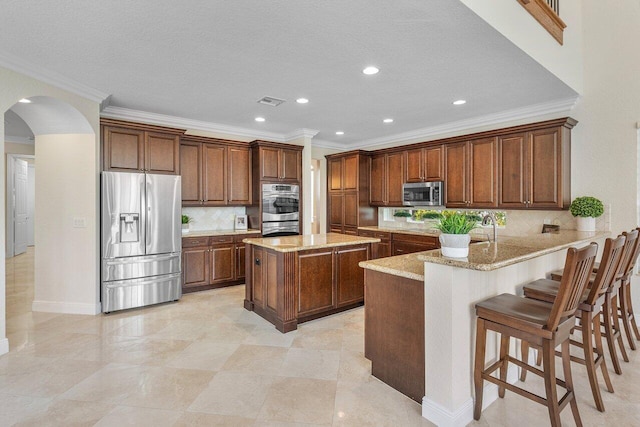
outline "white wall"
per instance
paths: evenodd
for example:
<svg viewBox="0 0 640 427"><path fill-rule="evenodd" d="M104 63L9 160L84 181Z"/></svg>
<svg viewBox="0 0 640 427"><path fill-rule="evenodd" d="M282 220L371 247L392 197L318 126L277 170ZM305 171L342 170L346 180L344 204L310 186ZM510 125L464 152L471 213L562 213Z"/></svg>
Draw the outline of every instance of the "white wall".
<svg viewBox="0 0 640 427"><path fill-rule="evenodd" d="M318 209L318 220L320 228L320 233L327 233L327 187L326 183L327 181L327 162L325 156L331 154L339 153L341 150L330 149L316 146L312 146L311 153L311 158L316 159L320 161L319 177L320 181L320 191ZM303 165L303 169L305 167L310 168L310 165Z"/></svg>
<svg viewBox="0 0 640 427"><path fill-rule="evenodd" d="M73 193L75 198L87 198L93 206L90 213L86 212L88 219L88 225L94 229L87 228L87 233L91 233L95 236L92 243L88 243L88 239L82 238L75 242L77 236L73 234L65 236L61 231L57 236L51 236L58 241L69 239L83 249L87 257L97 260L99 252L97 241L98 208L99 203L97 198L90 198L98 192L99 138L99 104L16 72L0 67L0 112L4 113L20 99L43 95L53 97L66 102L79 111L88 121L95 133L91 141L86 143L91 145L90 154L80 160L87 165L87 169L82 171L87 175L79 175L77 179L85 181L87 186L92 186L93 190L87 195L77 192ZM99 271L94 263L85 266L75 262L73 268L83 271L82 283L65 282L64 296L73 297L76 293L86 298L86 304L95 304L99 299L99 290L98 285ZM8 342L6 338L6 316L5 267L4 263L0 263L0 355L8 351ZM78 165L65 160L56 167L71 170L75 169ZM0 120L0 143L4 152L4 122ZM5 168L2 162L0 173L0 187L5 187ZM62 196L59 200L63 204L69 196L55 193L46 196L52 199ZM0 244L0 259L5 259L5 244ZM5 227L0 227L0 241L5 242ZM5 214L4 209L0 209L0 223L5 224ZM36 212L36 222L43 214ZM43 257L36 252L36 259ZM77 162L76 156L71 156ZM66 188L61 191L70 191ZM38 181L43 182L43 178Z"/></svg>

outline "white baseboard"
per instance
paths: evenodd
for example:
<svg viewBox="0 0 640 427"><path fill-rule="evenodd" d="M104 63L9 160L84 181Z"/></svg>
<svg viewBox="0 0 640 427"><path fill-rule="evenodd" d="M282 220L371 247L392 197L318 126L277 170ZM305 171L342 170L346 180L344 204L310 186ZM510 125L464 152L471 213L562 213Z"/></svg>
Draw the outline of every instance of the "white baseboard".
<svg viewBox="0 0 640 427"><path fill-rule="evenodd" d="M4 338L0 339L0 356L9 352L9 342L7 338Z"/></svg>
<svg viewBox="0 0 640 427"><path fill-rule="evenodd" d="M439 427L463 427L470 423L473 419L474 399L470 398L457 408L450 410L431 400L424 396L422 402L422 416ZM483 411L492 403L498 399L498 386L492 383L485 382L483 394ZM519 370L516 366L510 365L507 375L507 380L511 385L518 381L519 377Z"/></svg>
<svg viewBox="0 0 640 427"><path fill-rule="evenodd" d="M68 314L96 315L101 313L101 303L92 304L68 302L38 301L34 300L32 304L32 311Z"/></svg>

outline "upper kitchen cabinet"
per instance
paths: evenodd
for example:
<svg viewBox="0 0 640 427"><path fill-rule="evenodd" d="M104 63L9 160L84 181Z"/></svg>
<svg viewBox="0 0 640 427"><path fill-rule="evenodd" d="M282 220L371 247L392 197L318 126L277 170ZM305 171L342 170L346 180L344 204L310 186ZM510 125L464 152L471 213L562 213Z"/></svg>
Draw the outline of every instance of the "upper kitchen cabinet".
<svg viewBox="0 0 640 427"><path fill-rule="evenodd" d="M572 119L560 119L539 124L536 128L511 133L498 138L499 168L499 207L507 209L531 208L536 209L566 209L570 203L570 150L571 130L577 122Z"/></svg>
<svg viewBox="0 0 640 427"><path fill-rule="evenodd" d="M181 141L180 150L181 155L182 195L183 206L229 206L251 205L251 150L245 143L193 136L184 136Z"/></svg>
<svg viewBox="0 0 640 427"><path fill-rule="evenodd" d="M257 161L257 168L259 179L266 182L286 182L299 184L301 181L301 152L303 147L299 146L261 141L254 141L251 146L254 147L254 162Z"/></svg>
<svg viewBox="0 0 640 427"><path fill-rule="evenodd" d="M470 208L486 208L497 207L497 143L495 137L465 141L445 145L446 168L445 173L445 203L447 207Z"/></svg>
<svg viewBox="0 0 640 427"><path fill-rule="evenodd" d="M444 181L444 149L442 145L438 145L433 147L412 149L405 152L405 160L406 182L410 183L432 181Z"/></svg>
<svg viewBox="0 0 640 427"><path fill-rule="evenodd" d="M370 204L374 206L402 206L403 192L402 188L405 177L405 152L390 152L392 153L379 154L372 156L371 162L370 181L370 194L369 196Z"/></svg>
<svg viewBox="0 0 640 427"><path fill-rule="evenodd" d="M108 119L101 119L103 154L103 170L108 171L133 172L146 172L160 174L180 174L179 154L180 150L180 136L185 132L182 130Z"/></svg>

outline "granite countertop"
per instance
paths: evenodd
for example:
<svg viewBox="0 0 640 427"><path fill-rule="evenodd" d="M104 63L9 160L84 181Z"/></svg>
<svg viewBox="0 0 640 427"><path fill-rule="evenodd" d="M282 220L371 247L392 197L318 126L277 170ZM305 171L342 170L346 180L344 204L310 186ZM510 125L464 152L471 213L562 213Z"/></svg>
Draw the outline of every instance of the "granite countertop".
<svg viewBox="0 0 640 427"><path fill-rule="evenodd" d="M453 258L443 257L439 249L367 261L359 262L360 267L417 280L424 281L424 263L427 262L474 270L485 271L494 270L561 250L577 244L584 243L608 237L610 232L580 232L572 230L565 230L558 233L551 233L517 237L513 236L498 236L498 243L484 242L474 243L469 246L469 256L465 258Z"/></svg>
<svg viewBox="0 0 640 427"><path fill-rule="evenodd" d="M261 233L261 231L257 229L248 229L246 230L191 230L185 233L182 233L182 237L203 237L225 235L237 235Z"/></svg>
<svg viewBox="0 0 640 427"><path fill-rule="evenodd" d="M264 238L251 238L243 239L244 243L260 246L280 252L292 252L304 250L369 243L378 243L381 239L347 235L336 233L330 233L328 234L318 234Z"/></svg>

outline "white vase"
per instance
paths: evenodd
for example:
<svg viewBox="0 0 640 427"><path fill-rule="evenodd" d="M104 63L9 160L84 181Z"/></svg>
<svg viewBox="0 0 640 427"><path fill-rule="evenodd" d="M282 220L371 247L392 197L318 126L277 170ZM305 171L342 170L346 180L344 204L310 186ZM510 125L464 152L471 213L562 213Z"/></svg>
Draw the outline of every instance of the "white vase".
<svg viewBox="0 0 640 427"><path fill-rule="evenodd" d="M470 234L444 234L444 233L439 236L439 240L441 245L441 252L443 256L454 258L467 258L469 251L469 246L471 239Z"/></svg>
<svg viewBox="0 0 640 427"><path fill-rule="evenodd" d="M592 217L577 217L577 230L580 231L592 232L595 231L596 218Z"/></svg>
<svg viewBox="0 0 640 427"><path fill-rule="evenodd" d="M186 224L182 224L182 233L185 234L189 232L189 225L187 222Z"/></svg>

